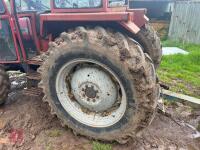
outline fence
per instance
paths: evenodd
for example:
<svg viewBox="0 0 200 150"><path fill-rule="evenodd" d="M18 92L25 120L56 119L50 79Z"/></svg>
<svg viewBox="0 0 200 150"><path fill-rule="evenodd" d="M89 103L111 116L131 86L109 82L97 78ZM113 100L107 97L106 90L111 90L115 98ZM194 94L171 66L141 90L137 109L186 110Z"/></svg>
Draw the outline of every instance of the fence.
<svg viewBox="0 0 200 150"><path fill-rule="evenodd" d="M176 1L174 7L174 11L173 11L168 35L170 39L179 40L185 42L195 43L200 44L200 1Z"/></svg>

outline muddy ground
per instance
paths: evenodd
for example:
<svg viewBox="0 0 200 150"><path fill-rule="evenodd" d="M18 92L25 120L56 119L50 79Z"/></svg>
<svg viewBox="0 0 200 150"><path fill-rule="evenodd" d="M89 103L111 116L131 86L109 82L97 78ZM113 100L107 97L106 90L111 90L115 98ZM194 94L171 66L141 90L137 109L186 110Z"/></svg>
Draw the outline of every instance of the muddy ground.
<svg viewBox="0 0 200 150"><path fill-rule="evenodd" d="M22 90L18 89L10 94L7 102L5 105L0 107L0 150L30 150L88 150L93 149L92 142L86 138L78 135L74 135L71 130L67 128L63 128L60 124L59 120L54 116L50 115L49 109L48 105L42 102L41 97L33 97L27 96L23 94ZM167 103L166 108L166 114L160 113L158 112L154 120L148 129L138 138L133 140L129 143L125 145L120 145L116 143L112 143L112 148L115 150L133 150L147 149L145 150L154 149L165 149L174 150L179 149L200 150L200 142L199 133L195 130L200 122L200 109L193 109L180 103L175 103L171 104Z"/></svg>

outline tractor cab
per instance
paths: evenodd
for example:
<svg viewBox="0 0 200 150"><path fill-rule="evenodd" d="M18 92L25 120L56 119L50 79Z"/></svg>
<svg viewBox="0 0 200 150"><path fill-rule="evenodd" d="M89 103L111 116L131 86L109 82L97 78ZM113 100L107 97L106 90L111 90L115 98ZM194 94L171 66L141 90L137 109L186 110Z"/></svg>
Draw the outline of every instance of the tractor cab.
<svg viewBox="0 0 200 150"><path fill-rule="evenodd" d="M15 49L16 45L15 39L13 34L15 29L11 28L12 24L11 22L9 13L7 7L5 7L5 3L1 0L0 1L0 34L0 60L3 61L13 61L17 60L17 56L16 51Z"/></svg>
<svg viewBox="0 0 200 150"><path fill-rule="evenodd" d="M12 1L4 0L0 0L0 16L1 14L0 21L0 62L3 63L14 63L12 62L18 63L22 61L20 60L31 58L39 54L40 45L39 38L39 32L37 32L37 28L39 28L40 19L39 15L45 12L50 12L50 0L47 0L38 2L38 0L10 0Z"/></svg>
<svg viewBox="0 0 200 150"><path fill-rule="evenodd" d="M52 14L60 14L67 13L68 15L62 21L66 21L65 19L68 18L67 22L68 21L74 18L70 17L70 13L76 13L74 14L83 13L97 13L115 11L126 11L127 1L125 0L0 0L0 13L1 17L0 22L0 44L2 45L0 48L0 62L4 63L15 62L19 62L28 60L40 54L41 51L46 51L48 48L48 43L50 39L54 38L64 29L62 25L66 23L61 23L62 19L60 16L55 16ZM45 14L46 14L55 18L48 25L44 24L48 21L42 21L41 18L43 19L46 18ZM61 26L61 30L56 33L52 35L53 34L49 33L56 29L52 28L56 24ZM76 15L77 18L74 21L82 20L82 22L90 20L91 16L87 15L87 19L80 19L84 17L79 17ZM106 15L100 17L106 20L110 19L106 19ZM97 19L93 19L92 21L98 19L98 17L93 16ZM109 17L112 18L114 15ZM59 22L53 21L56 20ZM42 25L46 25L45 27Z"/></svg>
<svg viewBox="0 0 200 150"><path fill-rule="evenodd" d="M29 59L35 56L39 55L40 51L40 38L39 34L40 22L40 14L46 13L50 12L50 0L42 0L44 1L38 0L14 0L13 3L14 9L13 11L16 16L17 20L16 22L17 22L19 29L19 34L21 35L21 39L24 51L26 54L27 59Z"/></svg>

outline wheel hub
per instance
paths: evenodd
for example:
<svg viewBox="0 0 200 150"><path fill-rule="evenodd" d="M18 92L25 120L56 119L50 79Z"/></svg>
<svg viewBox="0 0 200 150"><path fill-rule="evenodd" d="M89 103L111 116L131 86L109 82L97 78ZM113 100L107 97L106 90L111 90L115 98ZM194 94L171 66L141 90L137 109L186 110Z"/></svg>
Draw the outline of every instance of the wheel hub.
<svg viewBox="0 0 200 150"><path fill-rule="evenodd" d="M71 82L72 92L77 101L85 108L89 109L90 111L101 112L111 108L116 101L117 99L117 90L116 86L108 74L102 70L99 69L94 67L85 67L78 70L73 74Z"/></svg>
<svg viewBox="0 0 200 150"><path fill-rule="evenodd" d="M84 89L83 87L82 91L85 93L83 93L83 97L85 97L86 96L89 100L90 102L90 99L96 100L94 99L98 98L98 95L97 95L99 91L98 90L97 88L94 88L94 85L90 86L89 87L87 83L85 87Z"/></svg>
<svg viewBox="0 0 200 150"><path fill-rule="evenodd" d="M83 83L82 83L79 89L81 89L81 92L80 93L81 99L78 98L78 101L84 106L86 105L84 104L83 103L83 102L88 104L90 105L94 105L94 103L99 103L100 101L99 97L100 91L99 87L93 83L89 82L85 82ZM78 93L73 93L76 94ZM75 96L76 98L76 95Z"/></svg>
<svg viewBox="0 0 200 150"><path fill-rule="evenodd" d="M65 64L59 71L56 77L56 90L59 100L63 107L66 111L72 117L81 123L88 126L97 128L98 127L102 128L103 127L108 127L113 125L121 119L125 113L127 105L127 99L124 87L120 81L117 75L113 72L111 68L109 68L105 65L97 61L93 60L80 58L80 59L73 60Z"/></svg>

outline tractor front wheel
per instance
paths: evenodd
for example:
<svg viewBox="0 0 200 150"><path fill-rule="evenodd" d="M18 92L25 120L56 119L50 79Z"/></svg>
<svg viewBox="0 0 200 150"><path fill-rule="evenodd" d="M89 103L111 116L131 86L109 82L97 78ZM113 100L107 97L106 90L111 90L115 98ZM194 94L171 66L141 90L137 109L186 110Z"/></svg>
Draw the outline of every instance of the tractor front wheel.
<svg viewBox="0 0 200 150"><path fill-rule="evenodd" d="M6 73L4 68L2 68L4 67L0 65L0 105L4 104L7 98L8 94L10 90L10 83L8 74Z"/></svg>
<svg viewBox="0 0 200 150"><path fill-rule="evenodd" d="M159 95L159 86L156 81L156 76L154 67L151 59L148 55L143 53L142 49L139 45L129 38L122 34L109 31L101 27L97 27L94 29L86 29L83 27L79 27L68 33L62 33L60 37L50 44L49 50L46 54L44 63L38 70L41 74L42 79L39 85L43 90L44 94L44 101L49 103L52 110L52 114L56 114L63 124L68 126L76 133L87 136L91 138L106 141L113 141L115 140L121 143L125 143L132 137L133 137L143 129L149 125L153 118Z"/></svg>

